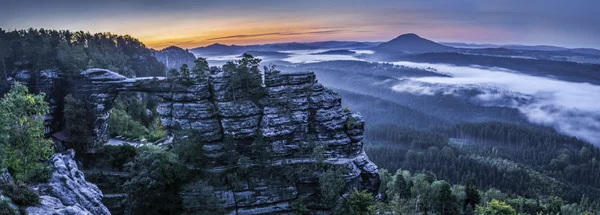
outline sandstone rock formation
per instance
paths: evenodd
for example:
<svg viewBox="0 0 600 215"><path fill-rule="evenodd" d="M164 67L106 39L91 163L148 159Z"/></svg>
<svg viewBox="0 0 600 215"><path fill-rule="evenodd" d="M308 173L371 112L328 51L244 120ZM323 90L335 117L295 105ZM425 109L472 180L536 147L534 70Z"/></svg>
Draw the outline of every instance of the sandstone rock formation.
<svg viewBox="0 0 600 215"><path fill-rule="evenodd" d="M52 156L49 162L53 170L52 176L48 182L44 184L35 185L34 187L40 194L41 204L33 207L28 207L26 210L29 215L42 215L51 214L66 215L77 214L103 215L110 214L109 210L101 202L103 196L101 191L93 184L86 181L82 172L78 168L74 159L74 151L70 150L64 154L56 154Z"/></svg>
<svg viewBox="0 0 600 215"><path fill-rule="evenodd" d="M341 99L337 94L318 83L314 73L283 73L276 71L265 71L262 86L235 86L229 74L217 70L206 80L186 83L160 78L128 78L104 69L90 69L68 84L72 92L89 103L90 122L97 143L101 143L108 138L108 121L114 101L119 92L130 91L151 93L160 101L157 108L164 126L176 137L180 131L189 130L203 142L204 155L211 159L208 169L215 179L230 182L219 185L211 185L212 193L231 214L292 214L300 202L314 213L329 213L335 205L323 204L319 193L319 177L326 168L318 165L322 163L343 170L346 185L345 193L355 189L376 192L380 183L377 168L368 158L363 149L364 120L360 114L351 112L342 107ZM191 181L181 189L185 209L191 213L204 203L205 193L198 191L198 181ZM83 207L103 211L96 200L101 196L93 187L82 184L89 188L91 196L91 205L82 203L77 199L59 199L66 205L79 205ZM260 161L251 155L253 141L259 136L268 147L268 156ZM244 177L231 171L240 166L248 167ZM312 154L316 147L323 148L323 158L317 158ZM257 89L263 92L259 97L251 97L247 93ZM250 158L233 163L225 161L234 158ZM70 169L72 165L64 165L64 169ZM74 172L71 177L79 177Z"/></svg>

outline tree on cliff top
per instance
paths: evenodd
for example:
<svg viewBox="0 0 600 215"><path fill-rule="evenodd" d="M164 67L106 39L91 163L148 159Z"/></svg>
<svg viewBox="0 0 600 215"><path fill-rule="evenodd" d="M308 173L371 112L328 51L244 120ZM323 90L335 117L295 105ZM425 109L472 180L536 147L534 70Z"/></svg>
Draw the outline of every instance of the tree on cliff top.
<svg viewBox="0 0 600 215"><path fill-rule="evenodd" d="M13 87L0 101L0 167L8 168L12 175L18 180L28 179L45 167L41 163L47 160L53 152L50 140L44 138L44 123L43 116L49 112L48 104L44 100L44 94L36 95L30 94L26 86L16 83Z"/></svg>
<svg viewBox="0 0 600 215"><path fill-rule="evenodd" d="M205 80L208 76L209 66L208 62L205 58L199 57L194 62L195 64L191 71L191 73L195 76L196 80L200 80L198 81Z"/></svg>
<svg viewBox="0 0 600 215"><path fill-rule="evenodd" d="M227 90L230 91L235 101L236 98L236 94L242 92L246 92L246 95L251 98L259 98L263 95L262 80L262 75L259 66L261 59L255 58L249 53L243 53L242 58L235 62L231 61L227 62L223 67L224 72L226 72L230 77L230 83Z"/></svg>

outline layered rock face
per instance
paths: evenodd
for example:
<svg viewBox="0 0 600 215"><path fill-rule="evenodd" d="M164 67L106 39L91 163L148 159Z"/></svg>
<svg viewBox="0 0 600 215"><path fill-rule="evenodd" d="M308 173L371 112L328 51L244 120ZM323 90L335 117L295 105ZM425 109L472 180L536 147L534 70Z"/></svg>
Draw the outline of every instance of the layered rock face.
<svg viewBox="0 0 600 215"><path fill-rule="evenodd" d="M337 94L318 83L314 73L283 73L271 71L265 73L261 85L235 85L230 74L215 70L208 80L183 83L177 81L154 78L130 79L106 70L92 69L83 73L83 78L76 87L89 103L90 120L98 143L107 138L108 130L107 121L115 98L121 91L150 92L160 100L157 110L165 127L177 138L191 132L203 146L205 156L210 159L207 169L213 178L227 182L220 184L211 184L210 191L230 214L293 214L300 204L315 213L329 213L336 204L324 204L319 193L319 176L327 169L341 169L346 182L345 193L355 189L376 192L379 185L378 169L368 158L363 150L362 140L364 131L364 120L360 114L352 113L342 107L341 99ZM203 206L206 200L206 189L200 189L196 184L202 184L202 179L183 185L181 193L186 211L192 213ZM263 143L266 154L259 159L255 154L255 143L258 138ZM244 166L245 174L233 172ZM322 150L317 157L314 152L317 148ZM261 92L258 97L249 92Z"/></svg>
<svg viewBox="0 0 600 215"><path fill-rule="evenodd" d="M378 187L379 180L376 167L368 158L362 148L362 140L364 129L364 121L359 113L353 114L342 108L340 97L317 82L314 73L285 74L277 72L267 72L264 77L264 97L253 99L247 99L247 92L254 89L231 89L230 78L226 73L221 72L211 76L208 83L197 83L184 88L174 85L171 92L160 94L163 100L158 109L165 126L173 130L190 129L205 143L204 148L207 156L215 160L211 168L212 172L226 174L229 166L218 160L226 159L234 154L252 156L248 147L257 135L263 138L270 150L266 166L283 166L301 176L295 179L284 179L267 175L266 169L249 169L249 171L263 171L257 175L238 180L235 186L231 185L216 187L214 192L231 214L254 214L293 213L295 204L302 200L307 207L315 212L330 212L331 206L319 204L318 190L320 170L312 168L318 161L314 157L312 152L315 147L321 146L325 149L323 162L344 170L347 186L346 190L363 189L375 192ZM193 182L181 190L184 198L184 207L192 211L201 203L203 194L194 191ZM235 152L230 152L231 148L225 145L229 142L236 142ZM257 164L257 160L251 160L250 164ZM273 174L281 176L283 172Z"/></svg>
<svg viewBox="0 0 600 215"><path fill-rule="evenodd" d="M31 215L59 214L64 215L76 214L105 215L110 214L109 210L103 205L101 201L103 197L102 193L97 186L86 181L82 172L78 168L74 158L75 153L72 149L63 154L56 154L52 156L49 162L53 170L52 176L48 182L44 184L35 185L34 189L37 189L40 194L41 204L37 206L26 208L27 213Z"/></svg>
<svg viewBox="0 0 600 215"><path fill-rule="evenodd" d="M40 196L40 204L25 208L26 213L30 215L45 215L49 214L60 215L110 215L109 211L101 202L103 195L96 185L86 181L82 172L78 170L74 157L74 151L70 150L63 154L54 154L49 161L50 166L53 171L51 177L47 183L33 185L31 188L37 191ZM12 178L6 169L0 170L0 183L14 183ZM9 199L1 195L2 191L0 190L0 200L9 200L9 206L13 207L16 211L19 211L16 205L12 204Z"/></svg>

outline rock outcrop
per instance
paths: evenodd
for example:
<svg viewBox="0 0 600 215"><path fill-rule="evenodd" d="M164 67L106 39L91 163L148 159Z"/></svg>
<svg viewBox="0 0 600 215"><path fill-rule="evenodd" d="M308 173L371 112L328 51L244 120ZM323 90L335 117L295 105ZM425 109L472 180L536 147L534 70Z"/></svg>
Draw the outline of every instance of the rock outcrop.
<svg viewBox="0 0 600 215"><path fill-rule="evenodd" d="M20 214L19 207L13 203L11 199L3 195L5 194L3 192L0 188L0 202L6 201L8 203L8 207L12 209L12 211L17 212L15 213ZM2 168L4 169L0 169L0 183L14 183L12 176L10 174L6 168Z"/></svg>
<svg viewBox="0 0 600 215"><path fill-rule="evenodd" d="M259 172L256 176L238 180L239 184L235 186L216 187L216 193L225 207L229 208L231 214L255 214L292 213L294 206L302 199L306 207L316 211L328 212L332 206L324 206L318 203L319 174L324 170L312 168L318 161L313 157L313 149L318 146L324 147L324 162L344 171L347 184L347 191L354 189L365 189L375 193L379 182L377 168L368 158L361 147L364 130L364 120L358 112L353 114L342 108L341 99L335 92L327 89L317 82L314 73L301 73L287 74L276 72L266 72L264 79L264 96L258 99L248 99L244 94L251 90L228 89L230 77L224 71L211 76L208 83L197 83L186 87L173 85L170 89L177 89L160 95L163 100L158 109L165 126L171 130L190 129L204 141L209 143L203 146L208 156L214 159L212 171L221 173L221 177L228 174L226 165L222 167L218 161L233 156L226 144L230 142L236 143L236 154L252 157L248 152L251 139L259 135L266 143L270 149L267 164L273 166L283 166L301 176L292 180L269 176L267 168L247 170ZM192 193L185 189L181 191L186 206L192 206L203 201ZM277 172L274 176L281 176L282 172ZM251 160L251 164L256 164L257 160Z"/></svg>
<svg viewBox="0 0 600 215"><path fill-rule="evenodd" d="M82 215L88 214L91 215L106 215L111 213L101 202L103 195L96 185L86 181L83 174L78 168L74 159L74 151L70 150L63 154L56 154L52 156L49 162L53 171L51 177L47 183L36 185L32 187L40 193L41 204L36 206L26 208L27 213L31 215L44 215L48 214L67 215L75 214Z"/></svg>
<svg viewBox="0 0 600 215"><path fill-rule="evenodd" d="M319 193L319 177L327 169L341 169L346 182L345 193L355 189L377 192L379 181L377 168L368 158L363 149L364 120L361 115L343 108L340 96L317 82L314 73L283 73L275 71L266 71L261 85L241 86L232 83L232 77L225 72L214 70L207 80L189 82L185 83L161 78L128 78L104 69L91 69L82 73L80 77L68 84L72 92L89 103L89 120L98 144L108 138L108 121L114 101L119 92L130 91L152 93L159 101L157 109L164 127L177 137L179 132L186 130L192 132L203 145L204 155L210 159L208 170L212 177L224 183L211 185L212 193L231 214L292 214L300 204L316 213L329 213L336 204L324 204ZM192 213L204 204L206 195L194 184L203 184L192 180L181 189L185 209ZM66 205L105 211L96 200L101 196L94 187L84 184L90 191L90 204L85 204L77 198L58 199ZM254 155L256 139L261 139L267 154L259 159ZM234 172L241 166L245 168L245 173ZM70 175L76 183L77 172ZM257 98L249 92L261 92ZM321 155L315 156L316 149L321 149ZM64 169L69 169L72 165L62 165Z"/></svg>

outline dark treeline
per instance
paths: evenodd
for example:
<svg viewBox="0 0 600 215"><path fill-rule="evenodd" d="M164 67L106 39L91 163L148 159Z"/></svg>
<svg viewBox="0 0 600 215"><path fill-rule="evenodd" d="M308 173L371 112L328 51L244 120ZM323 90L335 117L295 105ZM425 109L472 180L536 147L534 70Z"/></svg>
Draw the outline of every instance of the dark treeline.
<svg viewBox="0 0 600 215"><path fill-rule="evenodd" d="M114 71L129 77L139 76L164 76L166 67L153 56L152 51L137 39L127 35L123 36L106 33L100 33L92 34L88 32L78 31L78 32L37 29L6 31L0 28L0 70L3 78L10 77L20 70L27 70L34 76L38 75L41 70L58 69L63 72L80 70L90 68L102 68Z"/></svg>
<svg viewBox="0 0 600 215"><path fill-rule="evenodd" d="M380 124L391 124L404 126L419 129L425 129L439 127L449 125L449 122L413 109L388 100L368 95L360 94L340 89L334 89L343 99L343 103L352 109L359 112L365 116L365 119L369 125L367 131L376 129L369 129ZM383 113L386 117L381 117Z"/></svg>
<svg viewBox="0 0 600 215"><path fill-rule="evenodd" d="M600 183L600 165L598 161L599 151L591 145L575 138L551 132L544 128L496 122L487 122L483 123L463 123L443 129L417 130L391 125L370 126L366 131L365 137L368 142L365 149L373 161L380 167L392 170L403 169L414 172L430 172L440 178L456 184L464 183L472 176L479 186L486 188L497 188L506 192L530 198L546 198L550 196L558 196L570 202L579 202L584 195L595 201L599 199Z"/></svg>
<svg viewBox="0 0 600 215"><path fill-rule="evenodd" d="M433 146L441 148L447 146L448 136L442 133L436 133L408 128L394 124L378 124L380 125L370 126L365 132L365 137L368 139L375 139L382 143L391 143L400 144L408 146L412 149L426 149ZM389 131L395 131L393 132L387 132Z"/></svg>
<svg viewBox="0 0 600 215"><path fill-rule="evenodd" d="M584 194L593 201L597 201L599 197L598 150L590 144L572 137L558 134L554 129L530 124L520 118L517 110L506 108L483 108L455 98L440 95L428 96L411 96L400 93L384 93L385 89L364 83L365 77L348 78L348 74L337 79L348 79L348 86L363 86L360 93L347 89L337 90L348 107L363 114L368 125L365 129L365 149L371 160L380 167L391 170L402 169L414 172L431 172L441 179L456 184L463 184L471 175L482 188L496 188L508 193L516 194L530 198L542 198L546 196L558 196L570 202L578 202Z"/></svg>
<svg viewBox="0 0 600 215"><path fill-rule="evenodd" d="M600 189L600 164L598 161L600 158L600 150L592 145L579 139L536 128L519 126L514 124L495 122L489 122L487 123L466 123L455 126L452 130L453 136L472 141L478 143L477 148L482 149L493 147L493 154L503 158L512 160L516 162L528 165L541 172L544 172L555 178L560 179L582 186L590 186L597 190Z"/></svg>

